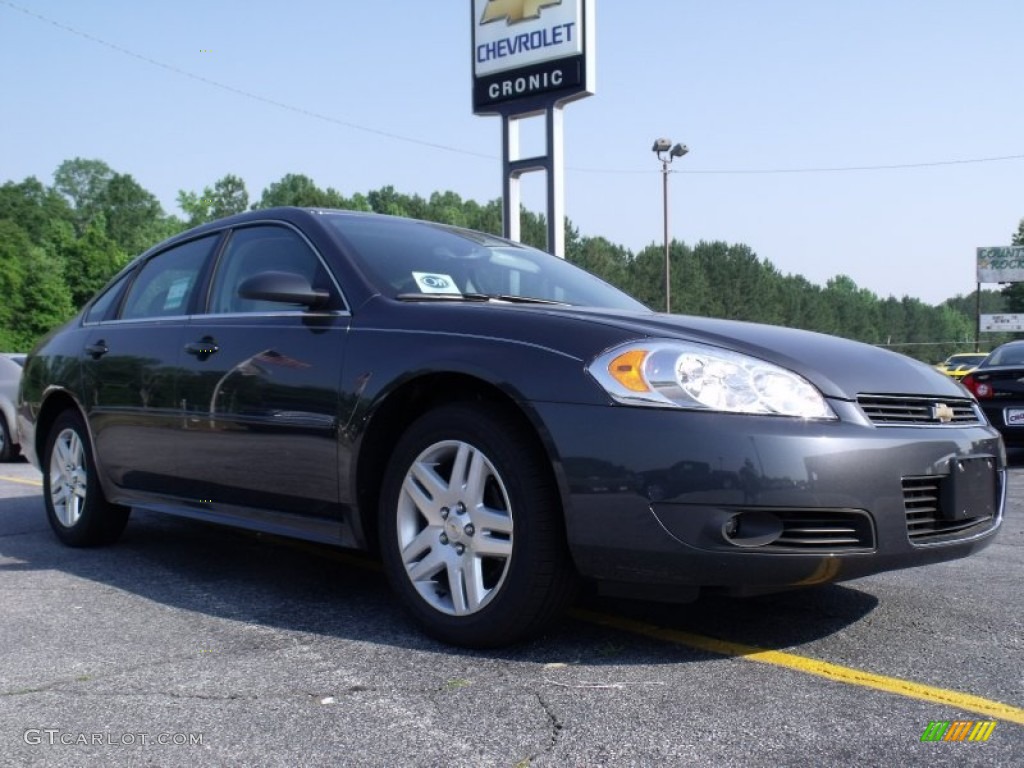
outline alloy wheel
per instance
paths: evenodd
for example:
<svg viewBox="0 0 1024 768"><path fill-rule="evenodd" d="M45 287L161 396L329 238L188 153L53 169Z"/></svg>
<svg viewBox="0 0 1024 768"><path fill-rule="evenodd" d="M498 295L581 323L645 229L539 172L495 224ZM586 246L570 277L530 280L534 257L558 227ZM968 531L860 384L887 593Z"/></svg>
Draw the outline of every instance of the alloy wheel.
<svg viewBox="0 0 1024 768"><path fill-rule="evenodd" d="M65 428L57 435L51 454L49 480L50 498L55 515L61 524L68 527L74 526L82 516L85 504L88 478L84 446L78 433L73 429Z"/></svg>
<svg viewBox="0 0 1024 768"><path fill-rule="evenodd" d="M406 473L399 497L396 522L399 547L407 578L423 599L435 609L450 615L463 616L479 612L498 594L509 570L513 551L513 514L506 487L493 464L483 452L466 442L452 440L435 443L419 454Z"/></svg>

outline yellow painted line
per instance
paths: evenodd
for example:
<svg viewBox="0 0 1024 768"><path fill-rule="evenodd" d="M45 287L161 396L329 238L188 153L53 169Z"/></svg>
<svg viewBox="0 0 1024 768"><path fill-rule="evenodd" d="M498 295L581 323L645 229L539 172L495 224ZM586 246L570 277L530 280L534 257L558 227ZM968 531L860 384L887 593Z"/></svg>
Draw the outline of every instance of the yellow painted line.
<svg viewBox="0 0 1024 768"><path fill-rule="evenodd" d="M38 487L42 487L42 482L39 480L32 480L0 475L0 480Z"/></svg>
<svg viewBox="0 0 1024 768"><path fill-rule="evenodd" d="M1007 721L1024 725L1024 709L981 697L878 674L780 651L775 651L719 639L686 631L667 629L629 619L582 610L571 611L573 618L631 633L728 657L736 657L789 669L847 684L854 685L978 713L994 720Z"/></svg>

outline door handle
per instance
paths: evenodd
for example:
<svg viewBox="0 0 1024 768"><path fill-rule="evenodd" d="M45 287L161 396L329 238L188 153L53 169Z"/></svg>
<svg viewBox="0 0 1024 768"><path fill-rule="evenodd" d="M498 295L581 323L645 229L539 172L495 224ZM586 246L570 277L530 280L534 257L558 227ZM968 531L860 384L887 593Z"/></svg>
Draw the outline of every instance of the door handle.
<svg viewBox="0 0 1024 768"><path fill-rule="evenodd" d="M94 359L98 359L109 352L109 348L106 344L104 340L101 340L85 347L85 352L90 355Z"/></svg>
<svg viewBox="0 0 1024 768"><path fill-rule="evenodd" d="M212 337L205 337L197 342L191 342L185 345L185 349L187 353L191 354L203 359L219 351L219 347Z"/></svg>

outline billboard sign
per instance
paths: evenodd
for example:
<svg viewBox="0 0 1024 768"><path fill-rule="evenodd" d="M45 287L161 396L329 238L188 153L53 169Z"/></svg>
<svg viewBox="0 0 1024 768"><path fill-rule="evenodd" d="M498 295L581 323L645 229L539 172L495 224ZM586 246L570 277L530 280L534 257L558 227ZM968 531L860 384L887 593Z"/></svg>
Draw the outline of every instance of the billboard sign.
<svg viewBox="0 0 1024 768"><path fill-rule="evenodd" d="M475 114L520 114L590 95L594 89L593 0L471 0L473 77L473 109Z"/></svg>
<svg viewBox="0 0 1024 768"><path fill-rule="evenodd" d="M984 332L1024 332L1024 314L982 314L980 317L980 330Z"/></svg>
<svg viewBox="0 0 1024 768"><path fill-rule="evenodd" d="M1000 246L996 247L977 247L977 283L995 283L1018 282L1024 281L1024 246Z"/></svg>

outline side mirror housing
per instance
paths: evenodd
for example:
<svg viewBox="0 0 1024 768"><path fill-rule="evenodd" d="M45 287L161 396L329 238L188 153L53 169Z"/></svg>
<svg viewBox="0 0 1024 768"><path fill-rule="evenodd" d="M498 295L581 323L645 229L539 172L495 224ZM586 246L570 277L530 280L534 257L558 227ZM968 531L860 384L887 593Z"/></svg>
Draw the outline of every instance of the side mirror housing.
<svg viewBox="0 0 1024 768"><path fill-rule="evenodd" d="M278 271L267 271L255 275L243 281L238 290L240 296L245 299L303 305L310 310L325 306L331 297L328 291L314 289L309 281L300 274Z"/></svg>

